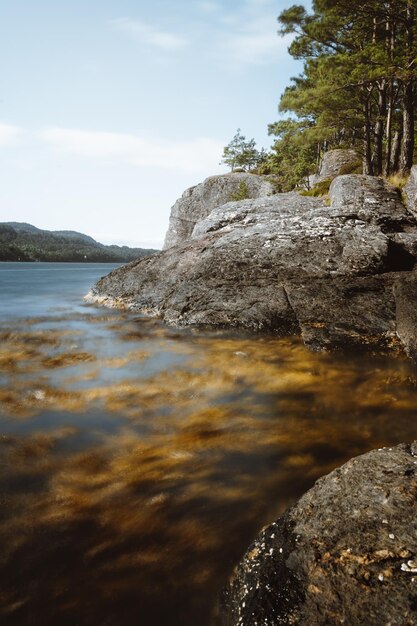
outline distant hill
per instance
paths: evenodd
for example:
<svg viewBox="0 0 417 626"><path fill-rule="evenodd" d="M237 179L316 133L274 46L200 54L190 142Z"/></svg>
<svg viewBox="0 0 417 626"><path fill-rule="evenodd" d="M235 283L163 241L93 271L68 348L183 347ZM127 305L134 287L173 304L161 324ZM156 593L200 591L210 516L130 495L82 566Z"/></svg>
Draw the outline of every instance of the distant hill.
<svg viewBox="0 0 417 626"><path fill-rule="evenodd" d="M114 245L107 246L96 241L90 236L74 231L50 231L40 229L30 224L15 222L1 222L0 227L0 261L29 261L64 262L128 262L138 258L153 254L158 251L153 249L132 248Z"/></svg>

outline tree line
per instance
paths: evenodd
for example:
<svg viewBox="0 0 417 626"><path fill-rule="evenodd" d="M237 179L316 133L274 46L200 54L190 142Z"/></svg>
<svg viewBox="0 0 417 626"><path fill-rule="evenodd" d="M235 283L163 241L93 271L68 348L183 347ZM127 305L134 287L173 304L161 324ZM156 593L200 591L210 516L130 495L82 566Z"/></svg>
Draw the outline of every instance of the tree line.
<svg viewBox="0 0 417 626"><path fill-rule="evenodd" d="M361 156L363 173L373 175L408 174L415 158L416 136L415 112L417 97L417 0L314 0L311 13L300 5L294 5L282 12L278 18L280 26L279 35L293 34L289 52L294 58L303 61L303 73L294 79L281 98L278 110L288 114L287 118L269 125L269 133L276 138L270 151L261 155L256 167L258 172L276 174L282 179L284 187L291 188L298 185L316 169L324 152L335 147L354 148Z"/></svg>
<svg viewBox="0 0 417 626"><path fill-rule="evenodd" d="M7 223L0 223L0 261L31 261L54 262L128 262L157 251L138 248L129 248L125 246L106 246L81 233L61 232L56 233L39 229L28 224L18 224L14 227Z"/></svg>

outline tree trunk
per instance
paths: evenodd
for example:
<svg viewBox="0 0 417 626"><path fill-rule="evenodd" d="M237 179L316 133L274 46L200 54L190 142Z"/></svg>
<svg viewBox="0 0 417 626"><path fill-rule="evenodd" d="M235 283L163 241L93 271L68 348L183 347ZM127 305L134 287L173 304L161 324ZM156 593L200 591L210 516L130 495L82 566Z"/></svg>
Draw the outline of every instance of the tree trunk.
<svg viewBox="0 0 417 626"><path fill-rule="evenodd" d="M370 114L369 99L367 98L363 105L364 124L363 133L363 174L368 175L373 175L373 169L371 147L371 129Z"/></svg>
<svg viewBox="0 0 417 626"><path fill-rule="evenodd" d="M394 109L396 102L396 96L393 78L390 78L388 83L387 94L387 107L386 130L385 170L385 176L388 176L391 172L391 161L392 141L393 123ZM396 43L396 23L393 8L393 0L389 0L388 5L388 10L386 22L386 49L387 55L391 63L393 62L394 58Z"/></svg>
<svg viewBox="0 0 417 626"><path fill-rule="evenodd" d="M392 148L392 129L394 106L394 92L393 83L391 79L388 89L387 115L386 126L386 140L385 163L385 176L388 176L391 172L391 161L390 157Z"/></svg>
<svg viewBox="0 0 417 626"><path fill-rule="evenodd" d="M414 134L415 130L414 107L414 81L411 79L404 84L403 105L403 135L400 160L400 172L404 175L408 174L413 164L414 148Z"/></svg>
<svg viewBox="0 0 417 626"><path fill-rule="evenodd" d="M394 173L398 172L399 168L400 154L401 150L402 130L397 129L394 136L390 157L390 172Z"/></svg>
<svg viewBox="0 0 417 626"><path fill-rule="evenodd" d="M374 129L374 146L372 160L373 174L377 176L382 175L383 167L383 148L384 126L384 121L387 111L386 85L384 80L384 84L378 86L378 114Z"/></svg>
<svg viewBox="0 0 417 626"><path fill-rule="evenodd" d="M400 170L403 175L408 174L413 164L414 146L415 119L414 106L414 85L415 81L413 67L415 59L413 54L414 38L414 0L407 0L406 33L407 59L407 69L409 74L409 78L403 81L403 137L400 160Z"/></svg>

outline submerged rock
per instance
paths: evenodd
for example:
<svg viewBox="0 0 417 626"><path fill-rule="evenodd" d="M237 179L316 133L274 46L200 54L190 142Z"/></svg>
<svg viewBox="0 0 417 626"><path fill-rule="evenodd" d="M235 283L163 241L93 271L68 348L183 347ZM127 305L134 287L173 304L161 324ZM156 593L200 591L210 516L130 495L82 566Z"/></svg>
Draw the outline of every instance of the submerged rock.
<svg viewBox="0 0 417 626"><path fill-rule="evenodd" d="M373 451L352 460L323 478L279 519L261 533L236 569L224 597L223 622L225 626L331 625L344 624L351 626L378 625L404 626L417 624L417 442L411 445Z"/></svg>
<svg viewBox="0 0 417 626"><path fill-rule="evenodd" d="M272 195L274 191L272 184L263 177L246 173L231 173L229 174L209 177L203 182L194 187L187 189L182 196L174 205L171 210L169 225L164 244L165 249L184 242L189 238L196 223L207 216L213 209L230 201L237 197L254 198Z"/></svg>
<svg viewBox="0 0 417 626"><path fill-rule="evenodd" d="M330 207L324 198L303 197L294 192L231 202L215 207L205 216L206 206L200 208L201 218L194 224L197 214L193 208L186 240L150 258L139 260L116 270L99 281L88 296L89 301L115 306L124 306L159 317L168 323L180 326L195 325L230 326L281 333L301 333L306 343L316 349L352 345L394 346L398 344L397 323L401 316L402 329L406 314L400 286L405 280L409 289L417 280L414 268L417 257L417 222L404 205L397 190L380 179L359 175L346 175L334 179L330 189ZM398 336L407 345L406 333L403 329ZM415 323L409 314L408 329Z"/></svg>

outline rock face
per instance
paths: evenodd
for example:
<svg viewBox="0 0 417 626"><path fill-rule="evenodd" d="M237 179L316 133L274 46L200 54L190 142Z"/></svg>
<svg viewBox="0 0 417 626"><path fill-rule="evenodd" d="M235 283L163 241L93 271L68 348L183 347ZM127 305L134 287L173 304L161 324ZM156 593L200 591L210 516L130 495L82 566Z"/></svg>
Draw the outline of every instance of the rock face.
<svg viewBox="0 0 417 626"><path fill-rule="evenodd" d="M352 460L322 479L279 519L265 530L249 549L238 567L225 594L224 626L286 625L313 626L344 624L351 626L377 625L406 626L417 625L417 442L411 445L401 445L394 448L373 451Z"/></svg>
<svg viewBox="0 0 417 626"><path fill-rule="evenodd" d="M337 176L350 173L360 164L361 160L357 152L351 149L335 149L325 153L323 157L318 175L314 177L313 184L316 184L328 180L332 180Z"/></svg>
<svg viewBox="0 0 417 626"><path fill-rule="evenodd" d="M172 207L169 225L164 244L164 249L168 248L183 242L189 238L196 223L207 216L215 208L225 204L238 195L252 199L272 195L274 191L273 186L262 177L256 175L244 173L233 173L224 175L209 177L202 183L185 191L183 195Z"/></svg>
<svg viewBox="0 0 417 626"><path fill-rule="evenodd" d="M414 216L417 216L417 165L414 165L411 170L410 177L408 182L404 189L406 197L408 209L412 212Z"/></svg>
<svg viewBox="0 0 417 626"><path fill-rule="evenodd" d="M330 187L330 207L324 200L290 193L228 203L215 209L195 224L189 239L150 258L139 260L116 270L98 282L89 295L87 300L113 306L124 306L160 317L168 324L230 326L281 333L301 333L306 344L315 349L342 347L349 345L392 347L402 342L410 355L415 352L411 337L416 335L417 317L412 306L413 289L417 289L417 275L413 272L417 254L417 222L405 207L397 191L387 183L375 178L358 175L345 175L337 178Z"/></svg>

